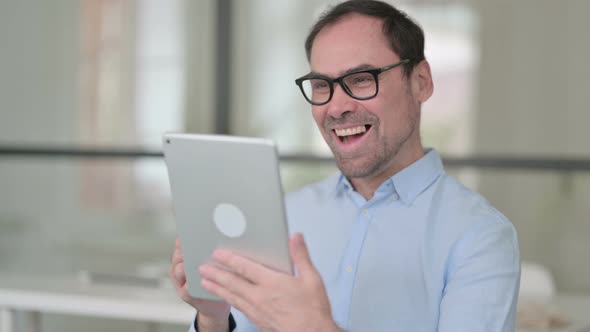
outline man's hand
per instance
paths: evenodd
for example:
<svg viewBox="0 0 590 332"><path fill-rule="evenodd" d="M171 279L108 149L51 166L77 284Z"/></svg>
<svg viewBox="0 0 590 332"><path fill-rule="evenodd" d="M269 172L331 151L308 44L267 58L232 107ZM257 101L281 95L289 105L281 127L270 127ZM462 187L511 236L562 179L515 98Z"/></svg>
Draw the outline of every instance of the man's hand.
<svg viewBox="0 0 590 332"><path fill-rule="evenodd" d="M230 270L221 269L211 264L206 264L199 267L199 272L203 276L202 286L214 294L222 298L242 312L262 331L323 331L340 331L331 316L330 304L321 278L311 261L302 235L298 233L291 238L289 244L291 257L297 271L298 276L292 276L273 270L246 258L221 249L214 252L213 257L218 263Z"/></svg>
<svg viewBox="0 0 590 332"><path fill-rule="evenodd" d="M230 306L225 302L192 298L188 292L184 268L184 264L179 241L177 238L170 268L170 277L177 292L184 301L195 308L198 312L198 318L199 330L206 331L214 331L218 330L227 331L228 321Z"/></svg>

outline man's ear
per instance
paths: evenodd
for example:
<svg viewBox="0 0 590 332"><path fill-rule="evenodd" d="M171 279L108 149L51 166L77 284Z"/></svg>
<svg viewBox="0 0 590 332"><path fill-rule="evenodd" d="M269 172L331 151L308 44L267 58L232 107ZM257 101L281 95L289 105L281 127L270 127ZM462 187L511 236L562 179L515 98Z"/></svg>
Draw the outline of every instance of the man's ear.
<svg viewBox="0 0 590 332"><path fill-rule="evenodd" d="M427 60L423 60L415 66L411 74L412 78L412 91L416 99L421 103L425 102L432 96L433 92L433 84L431 71L430 66Z"/></svg>

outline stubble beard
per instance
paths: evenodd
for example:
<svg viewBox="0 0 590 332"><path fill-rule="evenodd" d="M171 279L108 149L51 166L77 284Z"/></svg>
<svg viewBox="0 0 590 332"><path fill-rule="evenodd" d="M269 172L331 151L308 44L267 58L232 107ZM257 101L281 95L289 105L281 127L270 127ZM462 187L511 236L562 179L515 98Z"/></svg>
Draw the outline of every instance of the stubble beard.
<svg viewBox="0 0 590 332"><path fill-rule="evenodd" d="M375 176L387 170L401 149L415 133L419 122L419 112L413 112L410 110L406 116L408 122L408 126L403 128L403 132L389 140L377 137L377 145L372 151L349 157L342 156L336 148L336 144L332 141L329 145L335 157L338 167L345 177L349 179L354 178L365 178ZM373 123L370 134L373 135L378 135L380 127L380 123L378 119Z"/></svg>

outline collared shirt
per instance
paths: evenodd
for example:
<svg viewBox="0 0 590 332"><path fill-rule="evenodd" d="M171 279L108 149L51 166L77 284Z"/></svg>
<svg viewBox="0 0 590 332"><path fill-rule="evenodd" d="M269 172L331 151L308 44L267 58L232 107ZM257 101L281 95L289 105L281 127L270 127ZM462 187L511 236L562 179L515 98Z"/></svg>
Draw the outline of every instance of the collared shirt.
<svg viewBox="0 0 590 332"><path fill-rule="evenodd" d="M313 262L323 279L330 301L333 317L337 324L346 331L428 331L451 332L463 331L476 332L514 331L516 306L520 273L520 263L517 236L513 225L484 199L445 174L440 156L433 150L429 150L422 158L384 182L369 201L365 200L342 175L332 177L288 195L286 201L290 232L302 232ZM258 331L238 310L232 310L237 326L236 331Z"/></svg>

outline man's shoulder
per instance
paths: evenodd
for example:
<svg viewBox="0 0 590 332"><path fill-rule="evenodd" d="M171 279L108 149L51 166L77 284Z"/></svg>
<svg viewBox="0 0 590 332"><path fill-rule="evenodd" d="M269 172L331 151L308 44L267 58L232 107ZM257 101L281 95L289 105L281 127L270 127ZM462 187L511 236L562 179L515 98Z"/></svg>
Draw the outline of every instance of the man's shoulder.
<svg viewBox="0 0 590 332"><path fill-rule="evenodd" d="M444 175L437 182L431 197L427 221L427 242L437 249L432 252L442 261L447 262L453 261L456 265L462 259L476 254L505 255L512 258L506 261L506 264L513 264L518 258L518 237L515 227L509 219L480 194L468 188L452 177Z"/></svg>
<svg viewBox="0 0 590 332"><path fill-rule="evenodd" d="M432 197L432 207L438 217L438 221L444 220L443 225L461 233L468 232L477 229L496 229L513 228L511 221L501 212L497 209L482 195L468 188L451 176L443 175L438 182Z"/></svg>

